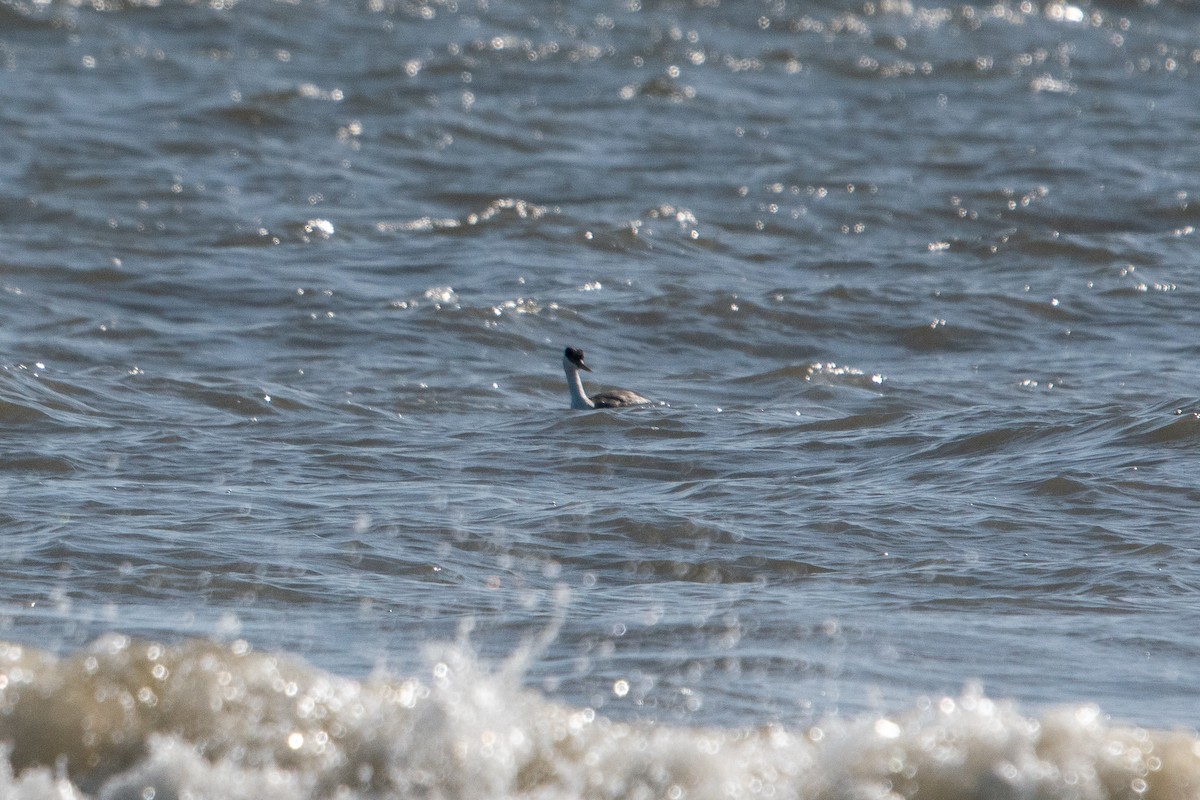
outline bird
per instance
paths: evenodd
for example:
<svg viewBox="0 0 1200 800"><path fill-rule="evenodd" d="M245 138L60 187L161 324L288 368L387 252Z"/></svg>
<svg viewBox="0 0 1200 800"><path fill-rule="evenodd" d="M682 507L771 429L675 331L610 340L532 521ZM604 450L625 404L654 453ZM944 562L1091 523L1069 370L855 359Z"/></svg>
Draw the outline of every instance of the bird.
<svg viewBox="0 0 1200 800"><path fill-rule="evenodd" d="M584 361L584 354L582 350L574 347L567 347L564 352L563 365L571 398L571 409L617 408L649 404L650 400L633 392L619 389L601 392L589 397L583 387L579 370L592 371Z"/></svg>

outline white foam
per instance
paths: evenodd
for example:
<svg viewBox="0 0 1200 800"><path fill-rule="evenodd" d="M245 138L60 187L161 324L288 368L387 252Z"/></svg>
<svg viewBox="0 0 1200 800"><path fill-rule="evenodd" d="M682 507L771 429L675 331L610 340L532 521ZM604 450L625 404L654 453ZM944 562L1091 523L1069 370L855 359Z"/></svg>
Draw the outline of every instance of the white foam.
<svg viewBox="0 0 1200 800"><path fill-rule="evenodd" d="M1178 800L1200 796L1200 739L1192 732L1171 733L1114 725L1094 706L1064 708L1036 718L970 689L959 697L919 699L901 714L828 721L807 730L712 728L620 723L549 699L519 685L526 651L501 670L488 670L464 647L448 646L432 653L430 675L420 680L377 674L361 682L330 675L291 657L256 653L243 643L225 645L199 639L170 647L113 636L63 660L22 646L0 644L0 736L11 744L0 764L0 798L101 798L108 800L182 798L464 798L808 798L858 800L1007 800L1141 798Z"/></svg>

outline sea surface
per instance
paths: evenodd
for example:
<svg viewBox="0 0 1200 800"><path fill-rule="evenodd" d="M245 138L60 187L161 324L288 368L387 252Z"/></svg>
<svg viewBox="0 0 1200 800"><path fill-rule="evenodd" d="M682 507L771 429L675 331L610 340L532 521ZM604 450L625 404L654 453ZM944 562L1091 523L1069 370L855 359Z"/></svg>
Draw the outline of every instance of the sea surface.
<svg viewBox="0 0 1200 800"><path fill-rule="evenodd" d="M1192 800L1200 796L1200 11L1191 0L808 0L0 0L0 797L117 800L327 798L796 798L804 800ZM624 411L571 411L561 361L565 346L587 351L586 387L634 389L654 402Z"/></svg>

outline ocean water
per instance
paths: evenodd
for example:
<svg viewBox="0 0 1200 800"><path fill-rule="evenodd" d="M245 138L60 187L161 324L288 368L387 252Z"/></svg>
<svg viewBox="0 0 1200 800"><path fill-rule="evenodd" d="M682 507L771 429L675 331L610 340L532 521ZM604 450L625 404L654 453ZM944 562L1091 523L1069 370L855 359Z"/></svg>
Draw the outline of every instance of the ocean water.
<svg viewBox="0 0 1200 800"><path fill-rule="evenodd" d="M1200 797L1200 449L1198 252L1200 13L1184 0L950 3L897 0L420 0L188 2L184 0L0 0L0 798L800 798L815 800L1002 800ZM560 360L566 345L587 351L586 386L633 388L654 403L620 411L571 412Z"/></svg>

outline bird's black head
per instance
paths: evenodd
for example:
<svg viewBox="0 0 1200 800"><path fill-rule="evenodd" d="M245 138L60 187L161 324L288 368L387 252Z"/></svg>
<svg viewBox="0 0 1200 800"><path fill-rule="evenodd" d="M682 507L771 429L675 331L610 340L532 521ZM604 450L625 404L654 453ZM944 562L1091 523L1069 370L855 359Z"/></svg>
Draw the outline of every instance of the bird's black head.
<svg viewBox="0 0 1200 800"><path fill-rule="evenodd" d="M584 352L580 349L571 347L567 347L564 352L564 359L578 368L587 371L591 371L589 367L584 363Z"/></svg>

